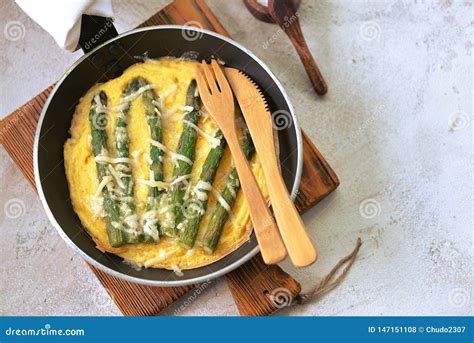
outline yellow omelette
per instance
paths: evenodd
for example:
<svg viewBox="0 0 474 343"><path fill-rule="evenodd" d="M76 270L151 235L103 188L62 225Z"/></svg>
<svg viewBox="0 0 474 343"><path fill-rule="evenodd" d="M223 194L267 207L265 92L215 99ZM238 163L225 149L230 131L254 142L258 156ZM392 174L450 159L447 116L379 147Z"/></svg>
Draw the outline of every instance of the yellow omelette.
<svg viewBox="0 0 474 343"><path fill-rule="evenodd" d="M112 110L119 105L126 85L137 77L143 77L152 85L156 94L162 97L163 144L172 151L176 150L183 125L182 115L188 86L194 78L198 62L168 58L159 60L150 60L131 66L120 77L92 87L79 102L72 120L70 135L64 146L65 167L73 208L100 250L113 253L135 266L170 269L176 271L195 268L215 262L236 249L249 239L251 231L248 208L242 192L238 193L215 252L211 254L205 252L199 242L204 233L211 213L217 202L216 195L210 191L207 209L202 218L196 242L192 250L183 246L174 238L164 237L157 243L145 243L127 244L118 248L112 248L109 244L100 196L97 194L99 180L91 144L91 125L89 119L92 98L100 91L104 91L108 98L106 126L107 143L111 154L115 153L114 133L117 111ZM148 178L150 165L150 130L144 114L143 106L133 105L140 100L138 96L132 101L127 120L127 129L134 187L134 200L138 216L142 216L145 211L149 186L136 181ZM211 142L200 133L197 137L195 156L190 182L195 185L198 181L204 161L211 148ZM214 190L222 190L232 167L230 151L227 147L212 185ZM202 107L198 126L200 130L212 136L218 127ZM251 162L252 169L264 196L268 200L268 195L258 159L255 155ZM164 172L165 182L170 182L172 177L173 163L168 159L164 159Z"/></svg>

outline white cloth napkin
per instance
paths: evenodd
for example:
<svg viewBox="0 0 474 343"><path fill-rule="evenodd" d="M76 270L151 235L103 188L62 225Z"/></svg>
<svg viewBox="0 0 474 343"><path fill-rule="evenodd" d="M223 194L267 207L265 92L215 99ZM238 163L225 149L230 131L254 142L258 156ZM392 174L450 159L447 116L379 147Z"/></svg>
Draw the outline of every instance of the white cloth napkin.
<svg viewBox="0 0 474 343"><path fill-rule="evenodd" d="M16 3L34 20L48 32L50 33L61 48L71 51L75 50L79 40L81 24L81 14L87 14L108 17L112 17L113 13L111 0L31 0L16 0Z"/></svg>

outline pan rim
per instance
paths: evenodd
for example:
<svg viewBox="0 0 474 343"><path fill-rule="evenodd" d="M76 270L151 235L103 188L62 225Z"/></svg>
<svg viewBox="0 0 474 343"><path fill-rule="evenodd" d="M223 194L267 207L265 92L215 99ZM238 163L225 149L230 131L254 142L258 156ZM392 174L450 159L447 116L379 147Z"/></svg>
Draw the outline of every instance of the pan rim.
<svg viewBox="0 0 474 343"><path fill-rule="evenodd" d="M43 122L50 104L56 92L70 73L75 68L97 50L109 44L126 36L140 32L148 31L169 29L190 30L216 37L232 45L245 53L261 66L270 77L281 92L285 101L288 106L294 127L296 136L296 146L297 160L296 173L290 195L294 201L300 185L302 173L303 161L303 148L302 133L291 102L288 95L280 82L267 65L251 51L242 45L227 37L218 33L197 27L184 25L157 25L143 28L134 29L123 33L98 46L94 49L80 58L69 67L58 81L49 95L45 103L40 115L35 133L34 142L33 158L35 182L40 200L50 222L67 245L93 266L115 277L131 282L150 286L169 287L184 286L207 282L212 279L222 276L244 264L256 255L259 251L258 245L244 256L224 267L208 274L190 279L182 280L157 281L128 275L114 270L104 265L84 252L81 248L72 241L56 220L49 206L44 194L39 172L38 158L40 134Z"/></svg>

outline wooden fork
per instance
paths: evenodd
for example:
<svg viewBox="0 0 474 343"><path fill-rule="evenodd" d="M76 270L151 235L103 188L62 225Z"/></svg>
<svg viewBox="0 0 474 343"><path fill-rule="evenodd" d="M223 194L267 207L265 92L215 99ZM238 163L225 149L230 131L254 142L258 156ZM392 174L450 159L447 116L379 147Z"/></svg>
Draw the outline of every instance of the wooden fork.
<svg viewBox="0 0 474 343"><path fill-rule="evenodd" d="M222 131L232 154L233 160L236 167L243 192L246 198L251 218L263 259L266 264L274 264L279 262L285 258L287 253L278 229L265 200L261 193L247 160L241 148L236 129L234 104L233 95L229 85L218 63L214 60L211 61L212 70L204 60L196 73L196 77L199 93L203 103Z"/></svg>

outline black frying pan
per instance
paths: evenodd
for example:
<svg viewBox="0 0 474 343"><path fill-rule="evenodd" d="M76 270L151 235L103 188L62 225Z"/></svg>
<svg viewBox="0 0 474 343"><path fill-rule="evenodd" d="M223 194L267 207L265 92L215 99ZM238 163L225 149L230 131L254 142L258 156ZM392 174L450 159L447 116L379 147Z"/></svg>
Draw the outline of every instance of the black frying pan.
<svg viewBox="0 0 474 343"><path fill-rule="evenodd" d="M219 58L229 66L242 70L254 79L263 90L272 112L287 113L292 125L286 125L278 131L280 150L280 159L284 179L291 194L295 196L300 180L302 168L302 144L301 133L288 98L281 85L265 64L248 50L230 39L212 32L188 26L157 26L134 30L118 35L112 24L104 18L84 16L80 43L86 54L69 69L59 81L51 93L43 109L35 136L34 161L36 183L41 200L49 218L63 239L91 264L115 276L134 282L156 286L179 286L201 282L220 276L236 268L258 253L258 246L254 235L237 250L211 265L184 271L184 276L178 276L170 270L150 269L135 270L131 268L115 255L99 251L91 238L81 224L72 207L63 162L63 145L69 136L68 132L76 105L81 97L95 84L117 77L128 67L138 62L136 56L146 55L151 58L157 58L165 56L184 57L193 57L199 59Z"/></svg>

